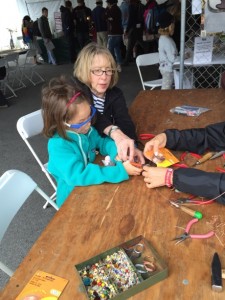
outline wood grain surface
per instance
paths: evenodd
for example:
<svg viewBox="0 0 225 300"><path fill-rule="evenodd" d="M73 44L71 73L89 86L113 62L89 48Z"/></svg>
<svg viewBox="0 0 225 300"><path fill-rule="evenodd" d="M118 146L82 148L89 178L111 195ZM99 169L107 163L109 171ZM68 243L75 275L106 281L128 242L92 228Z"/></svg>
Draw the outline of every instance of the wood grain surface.
<svg viewBox="0 0 225 300"><path fill-rule="evenodd" d="M225 291L218 293L211 291L211 262L213 254L216 250L220 257L222 265L225 269L225 241L223 237L225 229L225 207L217 203L196 207L203 215L203 219L193 226L191 230L193 234L206 233L212 229L216 229L216 236L205 240L197 240L188 239L184 242L177 245L172 240L175 236L183 233L183 229L191 217L180 210L170 206L169 199L176 199L182 195L165 187L150 190L146 188L142 176L132 177L128 181L118 184L105 184L94 186L75 188L64 204L56 214L34 245L4 289L0 294L0 300L10 300L15 298L32 276L39 269L66 278L69 282L59 299L66 300L81 300L86 299L81 287L80 279L75 270L75 265L137 236L142 235L150 242L168 265L169 273L168 278L141 292L131 298L137 300L146 300L150 299L159 300L165 299L174 300L225 299ZM208 124L224 120L224 110L225 92L219 89L210 89L208 90L145 91L140 92L133 103L130 111L133 119L137 126L138 133L159 133L167 128L180 128L202 127ZM186 117L169 113L170 108L184 104L208 107L212 110L197 117ZM213 172L216 166L221 166L225 163L222 157L196 167Z"/></svg>

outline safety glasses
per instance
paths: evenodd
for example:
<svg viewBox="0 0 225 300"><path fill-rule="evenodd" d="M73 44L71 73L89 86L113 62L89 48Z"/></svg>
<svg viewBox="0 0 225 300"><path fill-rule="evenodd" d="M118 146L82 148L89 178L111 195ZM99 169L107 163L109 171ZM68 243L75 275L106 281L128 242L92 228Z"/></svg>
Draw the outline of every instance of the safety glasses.
<svg viewBox="0 0 225 300"><path fill-rule="evenodd" d="M91 115L86 121L76 124L69 124L65 122L64 124L70 128L77 129L79 129L83 126L91 121L94 116L96 112L96 108L92 106L90 106L91 108Z"/></svg>

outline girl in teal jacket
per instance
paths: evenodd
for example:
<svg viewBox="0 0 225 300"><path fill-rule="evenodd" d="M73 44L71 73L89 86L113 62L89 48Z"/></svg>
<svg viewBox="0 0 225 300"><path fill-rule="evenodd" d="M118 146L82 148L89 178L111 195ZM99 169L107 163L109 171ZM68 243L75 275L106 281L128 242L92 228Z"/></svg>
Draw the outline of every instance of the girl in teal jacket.
<svg viewBox="0 0 225 300"><path fill-rule="evenodd" d="M44 124L43 132L49 138L48 147L49 158L48 167L49 172L53 175L57 183L57 197L56 202L59 207L62 205L75 186L86 186L96 184L100 184L104 182L117 183L128 179L130 175L140 175L141 169L134 167L129 161L123 162L116 160L117 152L117 148L113 140L107 137L103 138L98 133L91 125L93 119L96 111L94 107L90 106L90 102L88 98L72 84L66 82L62 77L58 79L52 79L47 86L42 89L42 108ZM101 155L109 155L111 160L116 165L112 166L101 166L93 163L96 157L96 150L100 151Z"/></svg>

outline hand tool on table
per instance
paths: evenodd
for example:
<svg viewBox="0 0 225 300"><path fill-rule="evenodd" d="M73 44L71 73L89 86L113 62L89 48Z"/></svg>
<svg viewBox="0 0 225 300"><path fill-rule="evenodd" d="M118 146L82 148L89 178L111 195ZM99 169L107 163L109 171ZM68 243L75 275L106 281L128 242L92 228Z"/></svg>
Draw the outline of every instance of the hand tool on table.
<svg viewBox="0 0 225 300"><path fill-rule="evenodd" d="M187 198L178 198L177 200L173 201L175 203L181 205L188 204L192 204L203 205L212 203L216 200L215 199L207 200L196 200L192 199L196 197L195 196Z"/></svg>
<svg viewBox="0 0 225 300"><path fill-rule="evenodd" d="M144 134L140 134L139 137L140 140L148 140L153 138L156 136L154 134L142 133Z"/></svg>
<svg viewBox="0 0 225 300"><path fill-rule="evenodd" d="M173 201L170 201L171 204L177 208L179 208L186 213L191 216L192 216L197 219L201 219L202 217L202 213L198 211L195 211L191 209L180 205Z"/></svg>
<svg viewBox="0 0 225 300"><path fill-rule="evenodd" d="M210 159L215 153L216 152L208 152L208 153L204 155L196 161L194 165L193 166L201 164Z"/></svg>
<svg viewBox="0 0 225 300"><path fill-rule="evenodd" d="M191 228L194 223L198 222L198 220L197 218L193 218L193 219L189 221L185 229L185 232L181 235L174 238L173 240L177 240L176 244L180 243L187 239L187 238L198 239L205 239L213 236L215 232L211 231L205 234L189 234L189 232Z"/></svg>
<svg viewBox="0 0 225 300"><path fill-rule="evenodd" d="M225 169L224 168L216 167L216 170L222 173L225 173ZM224 166L225 168L225 165Z"/></svg>
<svg viewBox="0 0 225 300"><path fill-rule="evenodd" d="M225 269L222 269L222 279L225 279Z"/></svg>
<svg viewBox="0 0 225 300"><path fill-rule="evenodd" d="M219 157L223 155L224 153L225 155L225 150L223 151L217 152L208 160L211 160Z"/></svg>
<svg viewBox="0 0 225 300"><path fill-rule="evenodd" d="M217 252L215 252L213 256L211 267L211 269L212 275L211 273L212 289L213 291L220 292L222 291L222 275L221 264L219 256Z"/></svg>
<svg viewBox="0 0 225 300"><path fill-rule="evenodd" d="M146 163L144 164L139 163L135 162L130 162L130 164L138 168L143 169L143 166L157 167L157 165L153 162L148 159L146 159Z"/></svg>

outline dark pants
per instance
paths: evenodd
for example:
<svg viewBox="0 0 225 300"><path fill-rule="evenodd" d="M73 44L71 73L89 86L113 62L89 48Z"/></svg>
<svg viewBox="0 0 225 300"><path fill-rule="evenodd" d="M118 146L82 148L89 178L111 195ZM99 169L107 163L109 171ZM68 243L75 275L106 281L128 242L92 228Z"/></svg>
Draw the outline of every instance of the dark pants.
<svg viewBox="0 0 225 300"><path fill-rule="evenodd" d="M131 28L128 34L128 41L127 50L125 58L125 62L128 63L131 59L132 61L133 55L133 49L136 44L137 44L142 48L144 53L146 53L146 46L143 40L143 29L141 28Z"/></svg>
<svg viewBox="0 0 225 300"><path fill-rule="evenodd" d="M85 46L91 41L90 38L89 33L87 32L77 32L77 39L79 44L80 50Z"/></svg>
<svg viewBox="0 0 225 300"><path fill-rule="evenodd" d="M70 59L71 63L74 63L76 59L77 55L76 46L76 42L75 37L73 33L69 34L66 37L66 38L68 42L70 55Z"/></svg>

